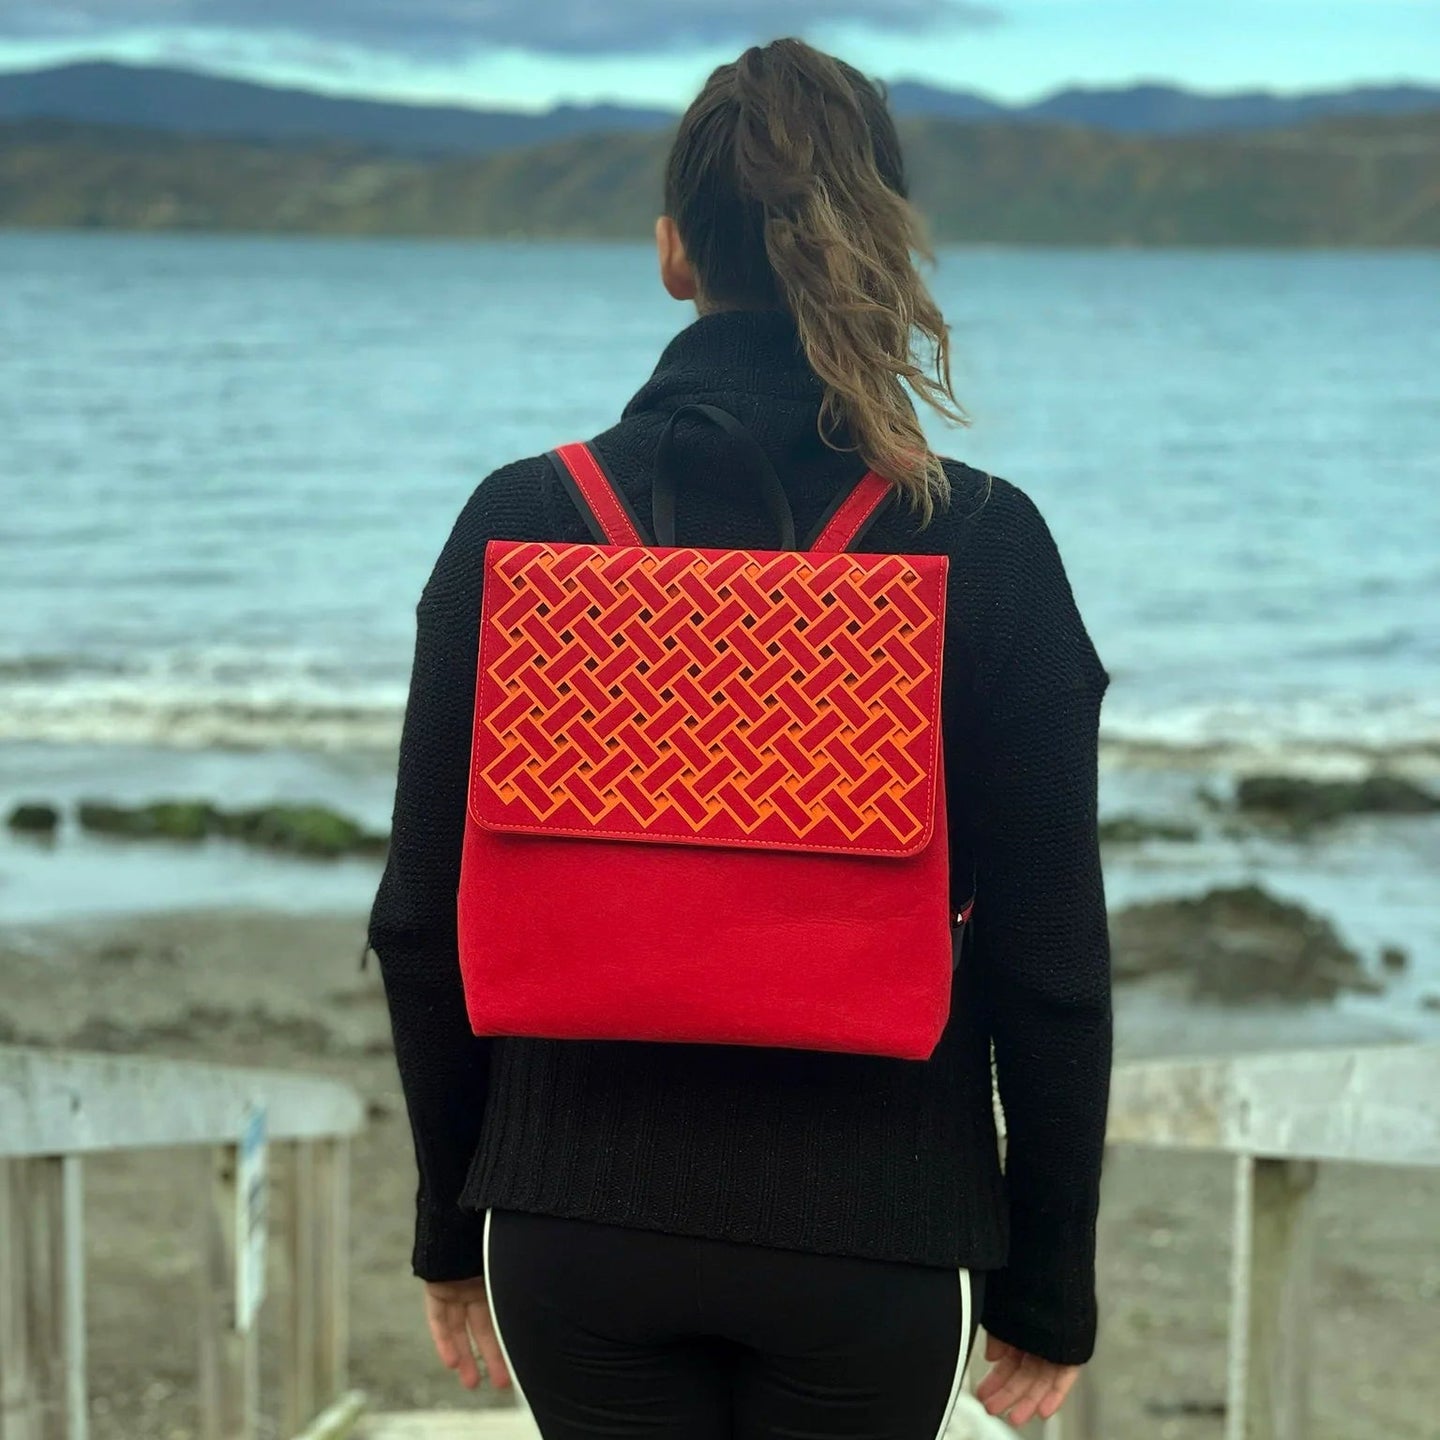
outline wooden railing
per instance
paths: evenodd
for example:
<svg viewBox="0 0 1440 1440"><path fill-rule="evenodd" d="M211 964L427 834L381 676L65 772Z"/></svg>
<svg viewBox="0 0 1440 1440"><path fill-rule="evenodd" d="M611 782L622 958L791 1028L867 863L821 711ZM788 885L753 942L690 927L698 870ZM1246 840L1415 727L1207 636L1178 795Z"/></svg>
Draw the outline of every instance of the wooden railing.
<svg viewBox="0 0 1440 1440"><path fill-rule="evenodd" d="M348 1139L362 1124L361 1101L345 1086L324 1080L209 1066L0 1048L0 1440L85 1440L84 1263L81 1226L83 1156L126 1148L195 1147L201 1397L205 1440L247 1440L257 1432L257 1336L235 1326L237 1146L248 1114L263 1106L277 1161L272 1178L282 1214L288 1272L283 1414L285 1436L339 1434L358 1411L360 1397L346 1390L347 1313L346 1274ZM1235 1170L1226 1440L1306 1440L1308 1421L1314 1183L1326 1161L1440 1168L1440 1045L1334 1049L1122 1065L1114 1076L1108 1142L1233 1155ZM1103 1376L1089 1366L1064 1413L1044 1427L1046 1440L1105 1440ZM967 1403L959 1423L976 1435L1005 1433Z"/></svg>
<svg viewBox="0 0 1440 1440"><path fill-rule="evenodd" d="M1319 1166L1326 1161L1405 1167L1440 1168L1440 1045L1391 1045L1351 1049L1273 1052L1218 1059L1130 1063L1115 1070L1107 1143L1229 1154L1235 1159L1225 1440L1305 1440L1311 1433L1309 1417L1313 1254L1313 1194ZM1050 1427L1046 1440L1105 1440L1103 1374L1088 1368L1076 1400Z"/></svg>
<svg viewBox="0 0 1440 1440"><path fill-rule="evenodd" d="M288 1269L283 1408L284 1435L296 1436L322 1412L338 1416L357 1409L358 1397L346 1395L347 1325L348 1141L364 1121L361 1100L349 1087L325 1079L196 1064L0 1047L0 1440L85 1440L87 1429L82 1198L84 1156L127 1149L185 1147L194 1150L199 1395L205 1440L248 1440L258 1432L258 1328L237 1322L239 1146L245 1125L258 1111L263 1114L285 1241L281 1253Z"/></svg>

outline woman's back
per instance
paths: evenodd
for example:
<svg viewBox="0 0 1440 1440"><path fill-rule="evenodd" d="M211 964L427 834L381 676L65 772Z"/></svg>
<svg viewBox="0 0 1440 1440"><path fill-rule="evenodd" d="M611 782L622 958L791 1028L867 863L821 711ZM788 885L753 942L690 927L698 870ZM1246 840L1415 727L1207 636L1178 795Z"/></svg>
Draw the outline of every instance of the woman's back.
<svg viewBox="0 0 1440 1440"><path fill-rule="evenodd" d="M475 1038L457 991L455 894L468 774L484 548L489 539L586 541L587 526L549 463L537 456L499 470L480 485L457 523L423 595L389 863L373 913L370 940L382 958L421 1170L415 1270L438 1282L481 1273L482 1211L523 1212L786 1251L988 1273L983 1318L992 1334L1059 1365L1084 1362L1094 1345L1094 1231L1109 1071L1110 998L1106 923L1095 826L1095 742L1106 676L1085 632L1049 532L1026 496L1008 484L949 461L928 522L921 507L892 503L866 533L861 550L949 555L942 708L953 895L977 894L974 926L956 970L949 1026L929 1062L756 1048ZM731 412L759 441L780 477L803 535L867 466L826 422L829 381L818 372L795 316L781 308L717 308L680 333L616 426L592 443L637 513L648 517L658 437L679 406L704 402ZM772 524L724 433L698 425L681 428L677 543L720 548L773 548ZM992 1107L992 1048L1010 1138L1002 1179Z"/></svg>

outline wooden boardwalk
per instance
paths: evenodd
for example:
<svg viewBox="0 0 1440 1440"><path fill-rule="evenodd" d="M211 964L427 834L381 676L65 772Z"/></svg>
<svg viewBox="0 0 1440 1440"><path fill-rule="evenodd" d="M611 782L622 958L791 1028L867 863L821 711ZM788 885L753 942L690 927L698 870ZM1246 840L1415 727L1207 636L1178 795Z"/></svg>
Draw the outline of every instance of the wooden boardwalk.
<svg viewBox="0 0 1440 1440"><path fill-rule="evenodd" d="M480 1412L472 1411L437 1411L388 1414L377 1414L364 1420L353 1433L355 1440L539 1440L539 1432L526 1413Z"/></svg>
<svg viewBox="0 0 1440 1440"><path fill-rule="evenodd" d="M377 1414L364 1419L352 1433L354 1440L540 1440L539 1431L524 1411L479 1411L471 1410ZM978 1404L968 1397L963 1397L945 1440L1016 1440L1016 1431L984 1415Z"/></svg>

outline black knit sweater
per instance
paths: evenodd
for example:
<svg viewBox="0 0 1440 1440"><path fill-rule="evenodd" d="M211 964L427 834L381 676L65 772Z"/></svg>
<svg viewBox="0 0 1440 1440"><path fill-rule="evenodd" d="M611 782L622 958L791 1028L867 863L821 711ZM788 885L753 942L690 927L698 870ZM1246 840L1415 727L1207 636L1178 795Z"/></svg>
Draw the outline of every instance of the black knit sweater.
<svg viewBox="0 0 1440 1440"><path fill-rule="evenodd" d="M455 901L463 833L484 548L489 538L587 540L585 525L546 463L536 457L502 468L479 485L460 516L418 604L418 638L400 757L390 856L371 916L369 939L381 962L420 1171L414 1271L427 1279L467 1278L482 1271L480 1209L493 1206L809 1251L990 1270L983 1321L992 1334L1060 1363L1088 1359L1095 1338L1094 1241L1111 1053L1109 952L1096 829L1096 738L1106 675L1086 634L1052 538L1032 503L1015 487L947 461L954 500L923 530L900 504L881 515L860 548L951 556L942 711L956 892L977 877L977 918L957 976L950 1026L929 1063L745 1048L477 1039L468 1029L458 968ZM672 341L652 378L595 446L639 513L648 517L653 454L660 427L679 404L703 400L733 412L757 435L783 478L802 535L861 465L821 444L816 428L821 392L785 315L724 313L703 318ZM696 425L679 432L688 478L679 500L678 544L770 548L777 542L758 499L728 465L721 433ZM991 1088L991 1040L1008 1135L1005 1175L998 1161Z"/></svg>

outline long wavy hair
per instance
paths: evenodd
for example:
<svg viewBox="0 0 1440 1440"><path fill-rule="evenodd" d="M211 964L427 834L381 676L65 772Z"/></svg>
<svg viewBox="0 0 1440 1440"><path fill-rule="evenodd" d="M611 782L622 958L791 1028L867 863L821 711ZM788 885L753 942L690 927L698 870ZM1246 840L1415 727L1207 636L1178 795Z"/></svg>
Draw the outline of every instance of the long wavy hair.
<svg viewBox="0 0 1440 1440"><path fill-rule="evenodd" d="M807 359L825 386L819 433L832 448L857 451L868 467L890 479L926 520L950 495L943 468L924 440L912 393L955 424L967 423L951 380L948 326L916 263L931 256L921 221L911 204L898 134L881 89L852 67L794 38L747 50L737 61L717 68L682 119L667 165L665 203L696 274L702 309L786 309L794 318Z"/></svg>

